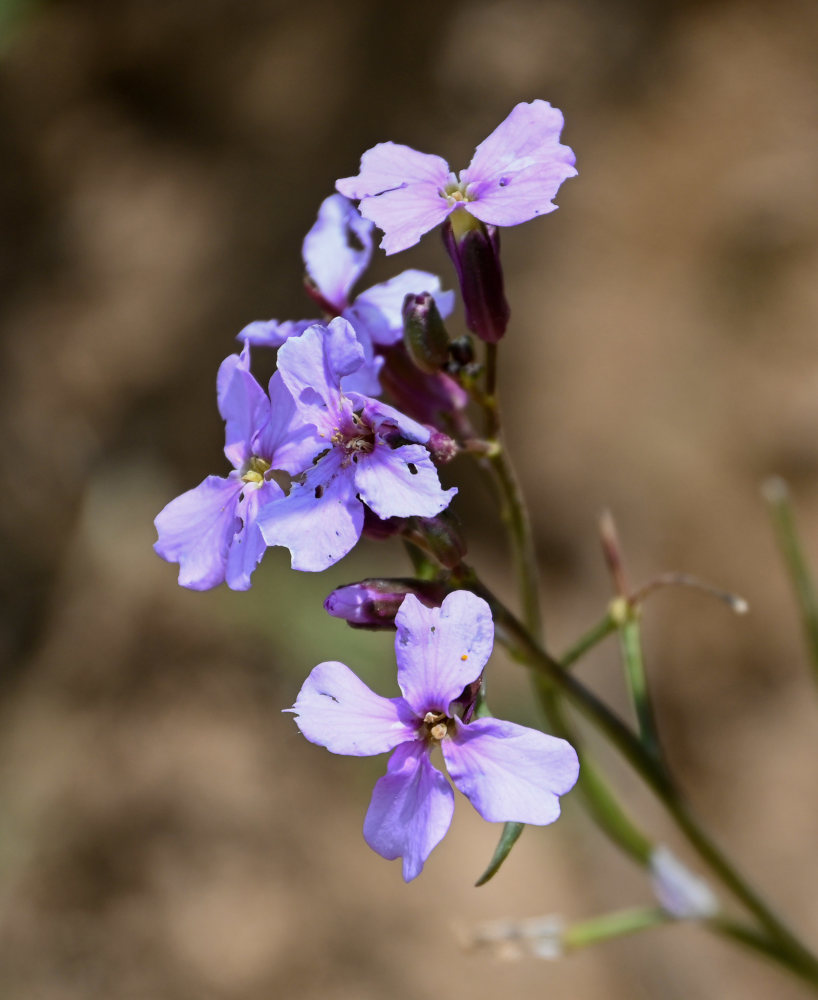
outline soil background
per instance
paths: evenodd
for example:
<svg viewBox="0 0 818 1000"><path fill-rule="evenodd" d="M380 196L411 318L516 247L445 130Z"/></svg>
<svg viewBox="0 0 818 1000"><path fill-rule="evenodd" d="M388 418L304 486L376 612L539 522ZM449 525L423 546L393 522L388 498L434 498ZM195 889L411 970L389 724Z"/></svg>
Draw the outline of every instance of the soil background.
<svg viewBox="0 0 818 1000"><path fill-rule="evenodd" d="M559 191L559 212L502 234L512 323L503 347L501 379L509 439L534 511L550 646L559 651L601 616L611 594L595 532L601 508L615 512L634 584L666 569L692 572L744 595L752 609L743 619L698 593L664 590L644 613L646 657L669 760L705 822L813 945L818 942L816 769L818 706L798 622L759 489L771 472L790 481L808 551L818 566L818 6L808 0L646 3L635 0L518 0L405 4L202 0L14 2L0 4L0 417L2 421L0 618L0 994L8 1000L412 1000L564 997L573 1000L794 1000L805 992L776 971L685 924L610 943L554 963L468 952L462 944L480 921L561 913L570 921L652 900L647 880L603 840L569 795L559 824L526 832L499 876L484 889L472 888L498 837L459 797L453 828L413 885L366 847L359 833L370 790L384 763L334 757L304 741L281 709L291 704L307 671L322 659L344 659L385 695L395 694L390 636L354 633L323 615L321 601L334 585L378 572L406 572L400 548L367 543L323 575L292 574L284 550L269 551L249 593L186 593L152 551L154 514L172 497L225 467L213 388L217 366L250 319L310 315L301 287L300 242L337 177L353 174L364 149L390 137L462 165L517 101L544 98L563 110L580 173ZM471 558L511 600L509 561L488 493L462 462L445 470L471 538ZM495 655L492 710L523 722L536 720L522 669ZM614 756L601 750L604 764L650 829L697 868L646 793ZM580 668L582 678L627 714L615 644L602 645ZM398 259L375 256L373 282L414 265L454 278L436 233Z"/></svg>

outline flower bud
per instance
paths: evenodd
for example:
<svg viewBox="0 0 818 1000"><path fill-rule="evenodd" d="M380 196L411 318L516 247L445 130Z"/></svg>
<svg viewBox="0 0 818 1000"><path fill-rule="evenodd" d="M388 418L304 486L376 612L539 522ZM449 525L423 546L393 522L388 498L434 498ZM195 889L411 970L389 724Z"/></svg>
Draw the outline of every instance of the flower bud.
<svg viewBox="0 0 818 1000"><path fill-rule="evenodd" d="M439 465L446 464L452 460L459 452L459 447L456 441L448 435L434 428L430 428L430 438L425 444L434 462Z"/></svg>
<svg viewBox="0 0 818 1000"><path fill-rule="evenodd" d="M495 226L479 223L465 227L453 225L454 213L442 227L443 242L455 266L459 281L465 309L466 323L469 329L486 342L497 343L504 335L510 314L510 309L504 295L504 282L500 258L499 234Z"/></svg>
<svg viewBox="0 0 818 1000"><path fill-rule="evenodd" d="M381 384L400 410L420 423L442 428L446 426L442 421L445 416L465 409L468 402L468 395L453 379L442 373L428 374L418 369L412 361L405 347L400 343L383 351L386 360L380 374Z"/></svg>
<svg viewBox="0 0 818 1000"><path fill-rule="evenodd" d="M325 599L324 606L329 615L346 620L351 627L370 629L394 629L395 616L407 594L413 594L428 607L440 606L447 593L443 585L435 582L410 579L367 579L362 581L337 588Z"/></svg>
<svg viewBox="0 0 818 1000"><path fill-rule="evenodd" d="M433 296L428 291L417 294L407 294L403 307L404 341L408 354L417 368L428 374L434 374L440 371L447 362L449 355L448 350L449 338Z"/></svg>
<svg viewBox="0 0 818 1000"><path fill-rule="evenodd" d="M433 517L429 518L413 517L407 519L403 536L436 560L447 569L454 569L461 563L467 551L465 542L459 529L459 525L454 515L448 509Z"/></svg>

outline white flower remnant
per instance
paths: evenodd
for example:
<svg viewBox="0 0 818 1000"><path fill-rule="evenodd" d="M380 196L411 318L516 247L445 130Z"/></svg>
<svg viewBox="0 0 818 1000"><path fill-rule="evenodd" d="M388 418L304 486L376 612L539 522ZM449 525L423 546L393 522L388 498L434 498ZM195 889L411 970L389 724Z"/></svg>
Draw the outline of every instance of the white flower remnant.
<svg viewBox="0 0 818 1000"><path fill-rule="evenodd" d="M563 957L565 950L563 940L565 925L563 919L557 914L520 920L504 920L488 922L475 927L464 933L464 945L471 949L489 950L499 958L509 960L518 960L526 956L555 960Z"/></svg>
<svg viewBox="0 0 818 1000"><path fill-rule="evenodd" d="M677 919L707 919L715 916L719 909L718 900L706 881L693 873L664 845L660 845L652 853L650 863L653 890L658 901L666 912Z"/></svg>

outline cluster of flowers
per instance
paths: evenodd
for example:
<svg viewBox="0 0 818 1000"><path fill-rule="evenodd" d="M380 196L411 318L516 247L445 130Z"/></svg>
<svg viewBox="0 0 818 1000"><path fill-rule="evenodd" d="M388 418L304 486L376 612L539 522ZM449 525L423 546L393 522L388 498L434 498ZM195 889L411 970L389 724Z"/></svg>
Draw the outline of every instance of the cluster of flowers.
<svg viewBox="0 0 818 1000"><path fill-rule="evenodd" d="M563 180L575 174L573 152L559 143L563 115L544 101L520 104L477 149L469 167L456 176L444 160L387 141L363 154L359 175L337 181L337 193L325 199L303 245L307 292L323 315L318 319L253 321L237 335L244 347L221 363L217 380L218 408L225 422L225 455L234 468L226 477L212 476L168 504L156 519L158 555L179 565L179 584L200 591L221 584L244 591L268 546L288 547L294 570L322 571L350 552L368 523L388 533L408 519L436 519L458 491L441 487L436 466L457 454L458 420L469 399L457 377L458 360L441 324L454 308L454 297L433 274L412 269L354 296L352 291L370 262L375 225L385 233L381 246L389 254L408 248L439 223L458 276L469 329L492 344L504 334L509 312L504 296L497 227L519 223L554 210L553 198ZM404 879L415 878L450 824L453 808L452 787L431 763L430 750L440 746L452 781L486 820L548 824L559 815L558 796L572 788L577 776L577 755L565 741L475 713L483 670L493 646L493 625L487 604L471 592L435 593L417 586L390 610L388 624L395 628L400 698L385 699L373 693L342 663L326 662L313 669L291 710L305 738L338 754L369 755L394 750L385 776L377 783L363 829L368 844L387 859L402 857ZM251 372L250 347L277 347L277 369L265 390ZM326 609L354 620L348 609L372 590L354 585L330 596ZM376 398L387 386L401 410Z"/></svg>

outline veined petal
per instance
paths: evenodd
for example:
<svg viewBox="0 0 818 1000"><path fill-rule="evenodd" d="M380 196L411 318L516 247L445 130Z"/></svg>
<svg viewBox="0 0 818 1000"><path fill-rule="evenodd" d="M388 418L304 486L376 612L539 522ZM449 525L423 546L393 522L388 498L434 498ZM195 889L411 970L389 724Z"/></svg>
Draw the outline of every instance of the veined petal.
<svg viewBox="0 0 818 1000"><path fill-rule="evenodd" d="M447 507L457 492L456 487L443 491L435 467L426 449L421 445L411 444L392 449L380 443L372 453L359 455L354 474L355 486L362 500L381 518L414 516L431 517Z"/></svg>
<svg viewBox="0 0 818 1000"><path fill-rule="evenodd" d="M578 779L579 767L576 752L566 741L519 725L491 718L480 718L466 725L455 719L456 734L441 743L449 774L456 787L468 798L481 816L491 822L511 821L541 825L553 822L560 814L559 796L569 791Z"/></svg>
<svg viewBox="0 0 818 1000"><path fill-rule="evenodd" d="M250 588L252 575L268 546L262 536L257 523L257 515L260 507L284 495L280 487L273 480L256 487L247 484L244 493L244 499L236 505L236 513L241 521L241 527L234 536L228 552L225 574L226 583L230 589L243 591Z"/></svg>
<svg viewBox="0 0 818 1000"><path fill-rule="evenodd" d="M442 292L439 278L431 273L414 269L408 269L390 280L373 286L359 294L356 298L354 308L358 308L363 304L375 309L382 318L382 324L372 335L375 342L384 346L389 346L399 341L403 334L403 321L402 310L404 300L407 294L419 294L424 291L432 294L440 314L444 318L452 312L454 305L454 291Z"/></svg>
<svg viewBox="0 0 818 1000"><path fill-rule="evenodd" d="M448 832L454 809L454 795L443 774L433 767L424 743L415 741L398 746L389 762L386 775L376 783L363 828L364 839L372 849L388 860L403 858L403 879L408 882L419 875L428 856Z"/></svg>
<svg viewBox="0 0 818 1000"><path fill-rule="evenodd" d="M438 711L448 714L450 703L481 674L493 647L494 628L489 607L485 601L468 591L455 591L447 596L440 608L427 608L413 595L407 595L396 616L397 634L395 644L399 686L404 697L421 718L427 711Z"/></svg>
<svg viewBox="0 0 818 1000"><path fill-rule="evenodd" d="M576 170L568 164L555 161L547 164L536 164L518 172L505 174L506 184L502 185L495 181L487 181L475 186L476 193L475 200L464 206L472 215L486 223L497 226L512 226L528 221L536 216L548 214L558 208L552 201L564 179L577 175Z"/></svg>
<svg viewBox="0 0 818 1000"><path fill-rule="evenodd" d="M346 307L351 289L369 264L372 251L372 223L362 218L352 202L339 193L325 198L320 207L317 220L304 239L302 252L307 271L317 286L323 298L340 312Z"/></svg>
<svg viewBox="0 0 818 1000"><path fill-rule="evenodd" d="M361 411L365 418L380 437L388 437L391 429L399 432L400 436L416 443L425 444L430 439L430 432L428 428L407 416L395 408L379 400L372 399L359 393L350 391L347 394L356 412Z"/></svg>
<svg viewBox="0 0 818 1000"><path fill-rule="evenodd" d="M303 483L293 485L289 495L268 505L259 513L258 521L262 534L268 545L283 545L291 551L291 568L303 571L316 572L324 570L347 554L359 539L363 525L363 506L356 496L352 476L342 467L337 453L332 451L319 461L307 474Z"/></svg>
<svg viewBox="0 0 818 1000"><path fill-rule="evenodd" d="M402 698L387 699L376 694L341 662L323 662L314 668L304 683L292 709L285 710L295 713L297 727L310 742L326 747L331 753L361 756L368 756L388 752L400 744L417 739L417 721Z"/></svg>
<svg viewBox="0 0 818 1000"><path fill-rule="evenodd" d="M246 343L240 355L232 355L221 363L217 377L217 397L219 411L225 422L225 455L238 470L250 456L253 436L268 423L270 416L270 405L268 397L249 370L250 360L249 348Z"/></svg>
<svg viewBox="0 0 818 1000"><path fill-rule="evenodd" d="M158 534L154 549L164 560L180 563L178 584L195 590L207 590L224 581L227 556L233 538L240 524L236 512L236 507L243 485L237 474L227 478L209 476L198 486L174 499L161 511L154 521Z"/></svg>
<svg viewBox="0 0 818 1000"><path fill-rule="evenodd" d="M470 164L460 175L463 182L477 185L486 182L498 182L506 177L535 165L561 164L571 169L570 177L574 172L575 157L572 150L558 141L564 122L562 113L545 101L536 100L529 103L521 103L515 106L507 117L477 148Z"/></svg>
<svg viewBox="0 0 818 1000"><path fill-rule="evenodd" d="M406 249L416 244L424 234L437 226L454 210L440 194L441 183L420 182L388 191L376 197L365 197L359 205L361 214L375 223L385 234L379 246L388 254L392 254Z"/></svg>
<svg viewBox="0 0 818 1000"><path fill-rule="evenodd" d="M366 151L361 158L359 174L353 177L343 178L336 181L336 189L347 197L356 200L417 182L427 182L440 187L446 183L449 172L448 164L440 157L419 152L405 145L388 142L383 142Z"/></svg>
<svg viewBox="0 0 818 1000"><path fill-rule="evenodd" d="M298 337L290 340L281 347L278 356L278 369L298 408L306 420L316 424L319 431L331 430L334 423L333 417L340 409L340 379L356 370L364 363L364 352L351 325L339 316L326 327L319 324L312 325Z"/></svg>
<svg viewBox="0 0 818 1000"><path fill-rule="evenodd" d="M261 346L275 348L279 347L289 338L298 336L310 326L320 322L318 319L306 319L295 321L280 321L273 319L265 321L254 321L245 326L237 336L238 340L249 343L254 346Z"/></svg>
<svg viewBox="0 0 818 1000"><path fill-rule="evenodd" d="M313 424L305 422L283 380L280 372L275 372L270 380L268 390L270 402L270 420L253 442L254 453L270 462L272 468L283 470L292 475L298 475L310 466L314 457L327 448L327 443Z"/></svg>

